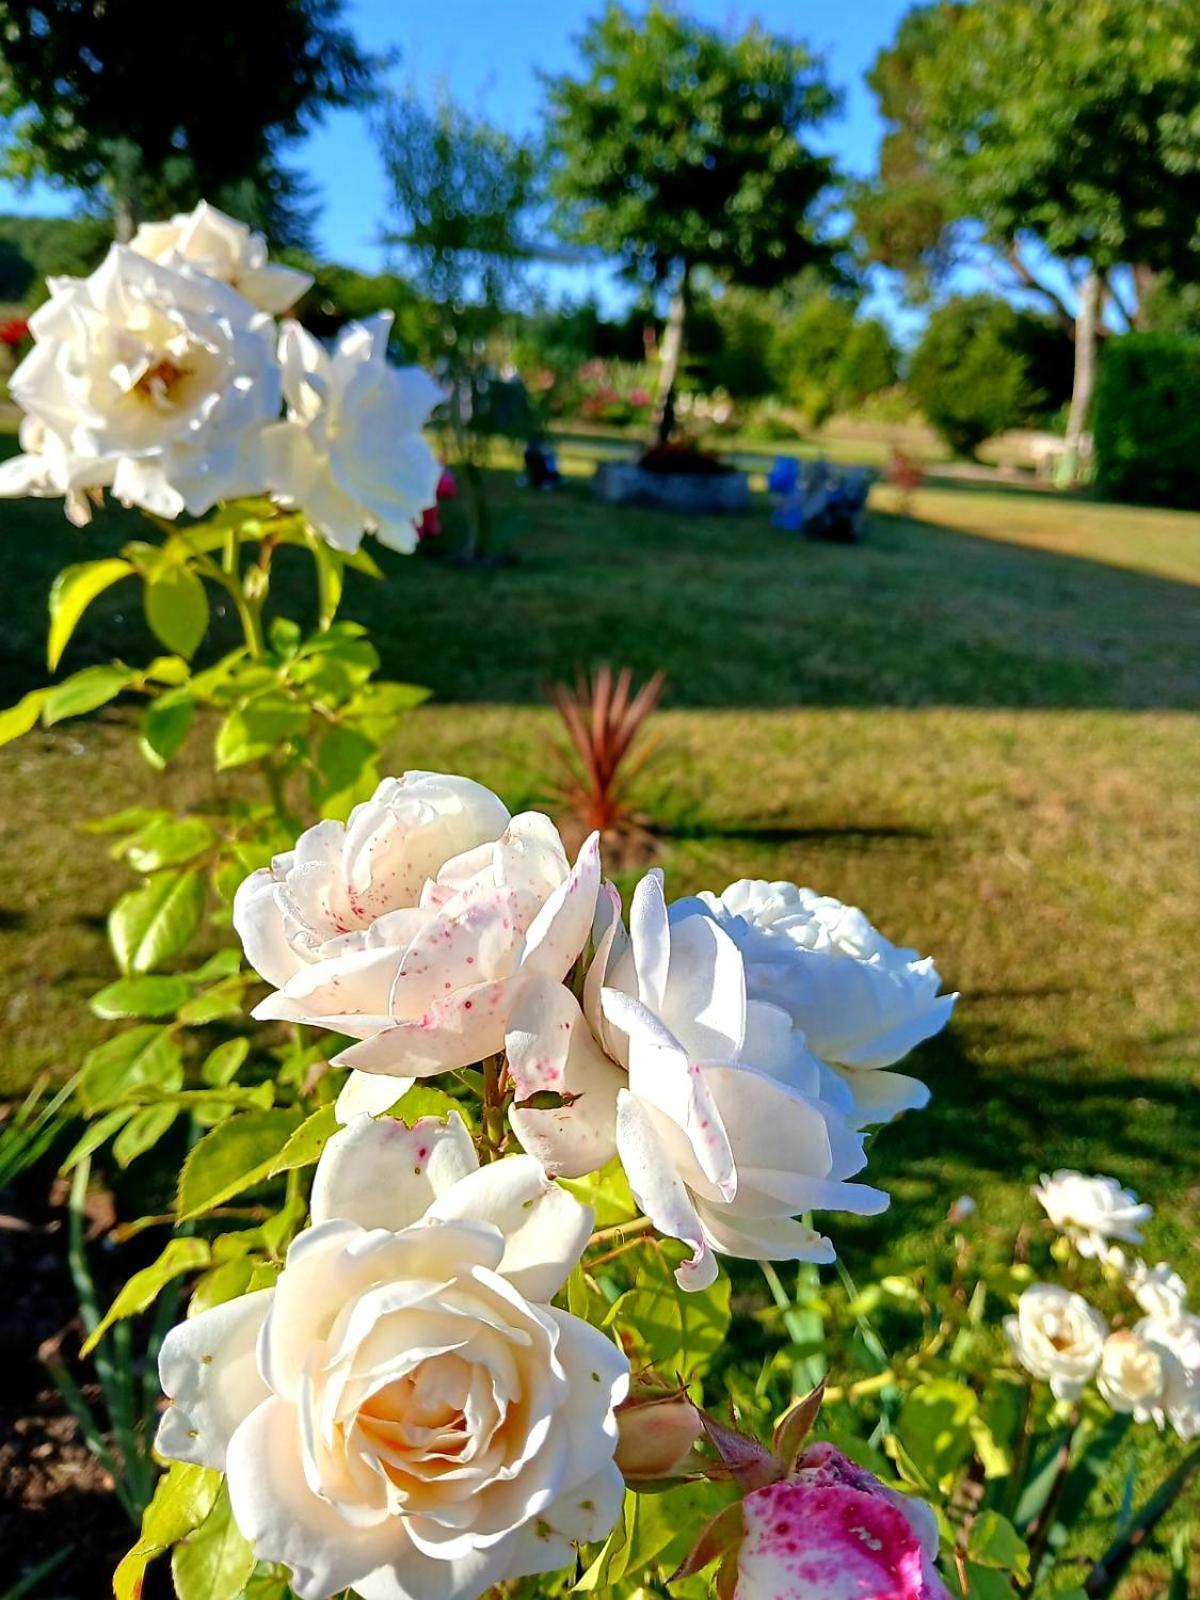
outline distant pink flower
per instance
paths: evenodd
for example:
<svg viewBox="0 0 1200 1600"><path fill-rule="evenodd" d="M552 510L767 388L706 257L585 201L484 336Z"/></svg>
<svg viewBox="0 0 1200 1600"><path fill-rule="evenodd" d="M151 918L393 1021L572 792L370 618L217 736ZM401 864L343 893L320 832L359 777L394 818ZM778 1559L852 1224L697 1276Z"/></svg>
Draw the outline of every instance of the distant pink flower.
<svg viewBox="0 0 1200 1600"><path fill-rule="evenodd" d="M949 1593L934 1567L939 1538L934 1514L925 1502L890 1489L828 1444L818 1443L805 1453L791 1478L750 1493L743 1502L744 1536L738 1555L738 1577L733 1600L949 1600Z"/></svg>
<svg viewBox="0 0 1200 1600"><path fill-rule="evenodd" d="M457 481L452 471L448 467L443 467L436 488L436 497L438 502L456 498L458 493Z"/></svg>

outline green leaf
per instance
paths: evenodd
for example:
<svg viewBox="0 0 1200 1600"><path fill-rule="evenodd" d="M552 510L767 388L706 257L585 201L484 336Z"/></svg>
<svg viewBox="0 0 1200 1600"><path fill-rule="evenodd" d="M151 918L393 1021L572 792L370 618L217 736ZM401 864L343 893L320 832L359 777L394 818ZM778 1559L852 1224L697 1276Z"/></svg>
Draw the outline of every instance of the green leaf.
<svg viewBox="0 0 1200 1600"><path fill-rule="evenodd" d="M219 1087L230 1084L249 1053L249 1039L236 1038L227 1041L212 1050L201 1067L201 1077L206 1084Z"/></svg>
<svg viewBox="0 0 1200 1600"><path fill-rule="evenodd" d="M241 1015L243 1008L243 999L247 981L243 976L223 981L189 1000L179 1009L178 1020L188 1026L198 1026L222 1019Z"/></svg>
<svg viewBox="0 0 1200 1600"><path fill-rule="evenodd" d="M43 723L50 726L67 718L84 715L111 701L136 678L137 674L122 666L112 665L97 665L84 669L59 683L48 692L43 709Z"/></svg>
<svg viewBox="0 0 1200 1600"><path fill-rule="evenodd" d="M51 692L48 688L30 691L18 702L0 713L0 746L15 740L31 730L36 723Z"/></svg>
<svg viewBox="0 0 1200 1600"><path fill-rule="evenodd" d="M120 1168L124 1170L137 1158L155 1145L169 1130L177 1118L178 1110L174 1105L154 1105L145 1108L135 1114L116 1137L113 1146L113 1154Z"/></svg>
<svg viewBox="0 0 1200 1600"><path fill-rule="evenodd" d="M93 600L107 588L132 573L133 568L129 562L116 557L69 566L58 573L51 588L49 599L50 623L47 646L48 668L54 672L80 619Z"/></svg>
<svg viewBox="0 0 1200 1600"><path fill-rule="evenodd" d="M89 1005L95 1015L102 1018L146 1018L172 1015L192 994L192 985L186 978L174 976L147 976L138 978L122 979L110 984L92 996Z"/></svg>
<svg viewBox="0 0 1200 1600"><path fill-rule="evenodd" d="M353 728L340 724L332 724L322 738L317 752L317 764L326 786L332 793L348 788L357 782L364 769L378 753L375 741Z"/></svg>
<svg viewBox="0 0 1200 1600"><path fill-rule="evenodd" d="M144 608L147 621L154 634L165 647L174 653L190 659L206 633L209 621L209 605L203 581L191 570L183 566L171 566L160 571L144 588Z"/></svg>
<svg viewBox="0 0 1200 1600"><path fill-rule="evenodd" d="M139 873L150 874L164 867L182 864L208 849L214 843L215 835L210 825L199 816L183 816L153 823L134 837L126 847L126 855L130 865Z"/></svg>
<svg viewBox="0 0 1200 1600"><path fill-rule="evenodd" d="M1010 1521L994 1510L983 1510L970 1525L967 1553L971 1561L985 1567L996 1568L1024 1583L1029 1578L1029 1549Z"/></svg>
<svg viewBox="0 0 1200 1600"><path fill-rule="evenodd" d="M134 806L87 821L84 826L88 832L98 834L121 833L146 827L156 820L168 818L174 814L166 809Z"/></svg>
<svg viewBox="0 0 1200 1600"><path fill-rule="evenodd" d="M137 1112L133 1106L123 1106L115 1109L91 1124L64 1160L60 1170L68 1174L81 1161L103 1145L107 1139Z"/></svg>
<svg viewBox="0 0 1200 1600"><path fill-rule="evenodd" d="M269 627L269 636L271 648L278 656L289 658L294 656L300 644L302 635L299 624L287 617L277 616L271 620Z"/></svg>
<svg viewBox="0 0 1200 1600"><path fill-rule="evenodd" d="M173 1551L171 1565L177 1600L240 1600L256 1565L255 1552L242 1535L233 1518L227 1485L223 1485L209 1516L200 1528L190 1534Z"/></svg>
<svg viewBox="0 0 1200 1600"><path fill-rule="evenodd" d="M265 1180L301 1118L298 1111L271 1110L239 1115L219 1124L201 1139L189 1154L181 1173L177 1201L178 1220L186 1221L220 1205L233 1196Z"/></svg>
<svg viewBox="0 0 1200 1600"><path fill-rule="evenodd" d="M143 1514L140 1537L135 1545L119 1564L113 1578L114 1600L140 1600L145 1571L149 1563L203 1523L211 1511L222 1485L221 1475L216 1470L175 1462L158 1481L152 1499Z"/></svg>
<svg viewBox="0 0 1200 1600"><path fill-rule="evenodd" d="M117 901L108 919L109 938L120 970L126 975L148 972L177 955L186 947L198 929L203 912L205 889L203 876L196 869L177 872L168 870L157 873L138 888L128 892Z"/></svg>
<svg viewBox="0 0 1200 1600"><path fill-rule="evenodd" d="M210 1259L210 1246L206 1240L193 1237L177 1237L170 1240L155 1261L132 1276L118 1293L108 1310L82 1347L81 1354L86 1356L94 1349L107 1330L116 1322L138 1314L147 1309L166 1285L184 1274L208 1266Z"/></svg>
<svg viewBox="0 0 1200 1600"><path fill-rule="evenodd" d="M304 732L308 722L309 710L305 705L276 696L266 696L236 709L226 717L218 731L216 743L216 763L219 770L224 770L256 760L272 753L293 737Z"/></svg>
<svg viewBox="0 0 1200 1600"><path fill-rule="evenodd" d="M270 1176L315 1164L329 1139L336 1133L338 1126L333 1104L321 1107L311 1114L291 1135L270 1170Z"/></svg>
<svg viewBox="0 0 1200 1600"><path fill-rule="evenodd" d="M151 1086L170 1092L180 1089L183 1079L182 1054L168 1027L146 1024L126 1030L92 1050L85 1059L79 1081L79 1098L88 1113L110 1106L133 1088Z"/></svg>
<svg viewBox="0 0 1200 1600"><path fill-rule="evenodd" d="M971 1422L978 1409L978 1397L966 1384L947 1378L937 1378L922 1384L906 1397L895 1423L895 1433L912 1464L929 1484L940 1483L954 1473L970 1455L972 1446Z"/></svg>
<svg viewBox="0 0 1200 1600"><path fill-rule="evenodd" d="M195 716L196 702L190 690L175 689L158 696L143 713L139 731L139 748L144 758L157 769L161 769L178 750L186 738Z"/></svg>
<svg viewBox="0 0 1200 1600"><path fill-rule="evenodd" d="M689 1378L702 1371L724 1342L730 1324L730 1280L721 1276L705 1290L687 1291L680 1289L665 1258L657 1255L642 1259L634 1286L615 1302L608 1320L637 1342L649 1362Z"/></svg>
<svg viewBox="0 0 1200 1600"><path fill-rule="evenodd" d="M474 1125L469 1106L427 1083L418 1082L405 1093L391 1109L391 1114L399 1118L410 1126L423 1117L435 1117L444 1120L453 1112L460 1116L469 1131L474 1132Z"/></svg>

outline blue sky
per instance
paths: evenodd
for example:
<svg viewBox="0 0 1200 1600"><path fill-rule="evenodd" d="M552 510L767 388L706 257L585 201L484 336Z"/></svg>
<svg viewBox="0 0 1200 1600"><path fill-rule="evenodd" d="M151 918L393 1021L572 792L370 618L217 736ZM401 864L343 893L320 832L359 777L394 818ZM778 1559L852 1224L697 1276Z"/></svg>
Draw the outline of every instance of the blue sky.
<svg viewBox="0 0 1200 1600"><path fill-rule="evenodd" d="M347 15L364 46L376 50L399 49L401 58L392 75L395 82L432 86L443 79L454 96L513 132L531 132L537 126L540 98L537 70L561 71L576 62L574 42L601 0L350 0ZM891 39L908 0L840 0L833 6L806 0L687 0L686 10L713 24L737 29L756 19L770 30L803 39L827 58L831 79L845 91L845 109L823 140L847 171L865 173L871 169L881 130L863 76L878 49ZM320 243L329 257L370 270L383 262L377 241L386 200L381 166L365 121L356 114L340 113L329 118L297 153L317 184L323 204L319 225ZM37 187L22 193L0 183L0 210L59 215L72 209L72 198ZM552 287L576 292L592 287L609 303L615 293L611 273L598 269L552 276ZM882 284L874 296L891 319L905 323Z"/></svg>

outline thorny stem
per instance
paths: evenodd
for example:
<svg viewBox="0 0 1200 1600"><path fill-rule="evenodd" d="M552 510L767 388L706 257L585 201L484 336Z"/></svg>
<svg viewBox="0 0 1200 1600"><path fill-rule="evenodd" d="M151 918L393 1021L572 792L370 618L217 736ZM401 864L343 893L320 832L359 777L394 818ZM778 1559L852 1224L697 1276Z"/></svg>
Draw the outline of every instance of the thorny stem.
<svg viewBox="0 0 1200 1600"><path fill-rule="evenodd" d="M593 1232L588 1241L585 1249L613 1241L622 1242L630 1235L643 1233L654 1225L647 1216L640 1216L627 1221Z"/></svg>
<svg viewBox="0 0 1200 1600"><path fill-rule="evenodd" d="M647 1243L654 1242L648 1240L644 1232L595 1258L589 1259L586 1264L587 1271L590 1272Z"/></svg>
<svg viewBox="0 0 1200 1600"><path fill-rule="evenodd" d="M483 1060L483 1097L481 1123L480 1152L481 1161L486 1164L500 1156L505 1136L504 1111L504 1062L500 1055L492 1055Z"/></svg>

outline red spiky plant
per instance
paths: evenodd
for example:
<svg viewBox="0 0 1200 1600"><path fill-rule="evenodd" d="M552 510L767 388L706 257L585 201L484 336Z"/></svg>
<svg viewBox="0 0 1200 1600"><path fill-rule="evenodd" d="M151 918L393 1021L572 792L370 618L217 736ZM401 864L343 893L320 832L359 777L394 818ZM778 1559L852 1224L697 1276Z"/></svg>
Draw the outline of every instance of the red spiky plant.
<svg viewBox="0 0 1200 1600"><path fill-rule="evenodd" d="M626 667L615 673L606 663L589 676L580 673L573 688L561 683L550 686L549 695L562 720L570 748L555 747L565 770L565 780L559 789L559 798L588 830L611 831L630 821L625 796L629 782L640 771L658 743L657 739L643 739L633 751L647 719L658 704L665 686L665 675L659 670L634 693L632 669Z"/></svg>

